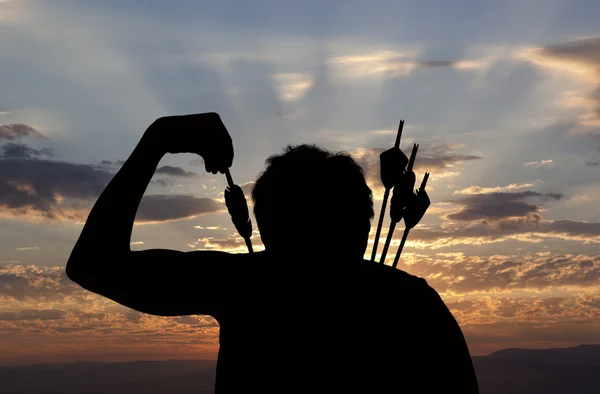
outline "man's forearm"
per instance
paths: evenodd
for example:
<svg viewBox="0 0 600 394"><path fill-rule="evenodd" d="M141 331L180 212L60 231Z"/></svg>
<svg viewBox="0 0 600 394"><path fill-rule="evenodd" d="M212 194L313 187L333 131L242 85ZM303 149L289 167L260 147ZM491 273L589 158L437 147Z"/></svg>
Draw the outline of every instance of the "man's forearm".
<svg viewBox="0 0 600 394"><path fill-rule="evenodd" d="M156 121L146 132L130 156L106 187L92 208L79 238L72 252L67 265L67 275L88 271L98 255L125 253L130 252L130 240L137 209L148 185L163 155L158 138Z"/></svg>

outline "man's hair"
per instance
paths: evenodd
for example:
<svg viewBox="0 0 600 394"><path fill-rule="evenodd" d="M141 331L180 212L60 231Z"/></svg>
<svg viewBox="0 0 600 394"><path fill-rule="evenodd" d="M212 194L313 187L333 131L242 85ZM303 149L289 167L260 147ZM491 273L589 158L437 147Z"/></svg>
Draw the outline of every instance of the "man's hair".
<svg viewBox="0 0 600 394"><path fill-rule="evenodd" d="M263 242L268 250L272 249L287 253L304 253L337 254L362 257L366 249L373 211L372 192L366 183L363 170L346 152L335 153L315 146L317 145L305 145L287 146L282 154L269 157L266 161L267 166L257 180L253 189L254 212Z"/></svg>

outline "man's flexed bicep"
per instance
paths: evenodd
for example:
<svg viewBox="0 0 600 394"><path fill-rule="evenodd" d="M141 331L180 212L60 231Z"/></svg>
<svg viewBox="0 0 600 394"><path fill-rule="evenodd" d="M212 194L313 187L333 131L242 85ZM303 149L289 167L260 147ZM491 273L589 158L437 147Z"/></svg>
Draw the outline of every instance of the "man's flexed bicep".
<svg viewBox="0 0 600 394"><path fill-rule="evenodd" d="M151 249L142 251L134 251L118 256L103 256L100 252L97 258L106 260L97 262L95 266L103 266L104 269L93 272L71 273L72 279L88 290L108 298L122 305L144 313L162 316L175 316L195 314L206 314L217 318L225 311L228 297L237 287L237 267L242 266L236 262L243 256L214 251L184 252L160 249Z"/></svg>
<svg viewBox="0 0 600 394"><path fill-rule="evenodd" d="M161 159L167 154L190 153L198 154L204 159L206 170L213 173L225 173L232 164L234 154L232 140L218 114L213 113L160 117L149 126L131 154L100 195L90 212L80 235L72 251L66 266L66 273L70 279L87 289L143 312L161 315L176 315L196 313L212 314L217 308L211 299L213 287L218 288L226 282L223 276L229 259L232 255L212 251L187 253L167 250L151 250L136 252L130 250L131 235L138 207L150 181ZM206 281L203 289L200 281Z"/></svg>

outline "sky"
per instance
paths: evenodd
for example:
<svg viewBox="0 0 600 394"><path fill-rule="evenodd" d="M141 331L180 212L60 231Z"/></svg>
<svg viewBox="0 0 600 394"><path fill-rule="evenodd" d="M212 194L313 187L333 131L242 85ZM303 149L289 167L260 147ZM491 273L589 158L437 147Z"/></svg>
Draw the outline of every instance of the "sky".
<svg viewBox="0 0 600 394"><path fill-rule="evenodd" d="M210 316L158 317L139 313L82 289L67 278L63 269L92 204L150 125L159 116L215 111L220 115L234 141L233 178L248 194L267 157L291 144L314 143L331 150L349 152L362 165L374 194L376 215L366 256L370 254L383 191L379 176L379 154L393 145L399 120L405 120L401 147L408 156L413 143L420 143L415 169L418 182L426 171L431 173L427 188L432 203L421 223L411 232L398 268L423 278L439 292L461 326L473 356L511 347L540 348L600 343L600 3L592 0L496 1L261 1L104 1L100 2L0 0L0 349L0 365L84 361L126 361L142 359L215 359L218 346L218 324ZM139 208L132 237L132 249L221 250L243 254L244 242L237 235L223 204L224 176L207 174L199 157L184 153L163 158ZM402 231L398 229L386 263L391 265ZM253 243L258 251L263 247L255 225ZM256 324L270 325L258 315Z"/></svg>

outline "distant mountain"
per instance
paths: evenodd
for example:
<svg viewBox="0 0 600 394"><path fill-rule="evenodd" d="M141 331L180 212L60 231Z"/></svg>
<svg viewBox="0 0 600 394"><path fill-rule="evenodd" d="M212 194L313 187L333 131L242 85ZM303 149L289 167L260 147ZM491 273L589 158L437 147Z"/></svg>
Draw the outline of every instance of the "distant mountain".
<svg viewBox="0 0 600 394"><path fill-rule="evenodd" d="M65 364L46 364L12 367L0 367L0 393L5 394L189 394L208 394L213 392L215 380L216 364L214 360L171 360L167 361L142 361L118 363L84 362Z"/></svg>
<svg viewBox="0 0 600 394"><path fill-rule="evenodd" d="M215 377L215 360L199 360L189 361L171 360L167 361L142 361L122 363L81 362L68 364L49 364L12 367L0 367L0 393L5 394L208 394L213 392ZM473 357L481 394L600 394L600 345L583 345L574 348L530 350L526 349L505 349L486 356Z"/></svg>
<svg viewBox="0 0 600 394"><path fill-rule="evenodd" d="M481 394L600 394L600 345L582 345L574 348L540 349L504 349L486 356L473 357Z"/></svg>

